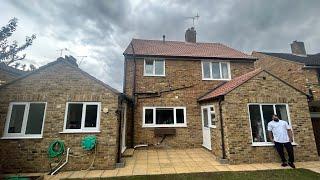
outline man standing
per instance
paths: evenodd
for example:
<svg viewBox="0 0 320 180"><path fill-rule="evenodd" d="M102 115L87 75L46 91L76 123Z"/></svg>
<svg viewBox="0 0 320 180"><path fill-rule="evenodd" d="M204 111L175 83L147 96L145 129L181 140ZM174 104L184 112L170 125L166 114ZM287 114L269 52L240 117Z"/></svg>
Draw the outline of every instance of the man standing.
<svg viewBox="0 0 320 180"><path fill-rule="evenodd" d="M269 137L275 145L275 147L282 161L282 166L284 167L288 165L289 164L292 168L295 168L294 161L294 156L293 147L291 143L292 141L293 143L292 132L291 128L289 125L286 121L280 120L276 114L275 113L272 117L272 122L271 120L268 124L268 133ZM287 162L284 153L284 148L282 147L285 147L287 151L289 157L287 165Z"/></svg>

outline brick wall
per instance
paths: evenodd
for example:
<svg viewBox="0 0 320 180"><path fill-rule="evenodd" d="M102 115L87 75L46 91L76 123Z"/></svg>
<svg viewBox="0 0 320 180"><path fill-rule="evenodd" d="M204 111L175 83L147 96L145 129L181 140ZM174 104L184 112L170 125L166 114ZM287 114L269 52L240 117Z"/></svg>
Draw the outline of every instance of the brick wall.
<svg viewBox="0 0 320 180"><path fill-rule="evenodd" d="M3 134L8 108L9 102L23 102L42 101L47 102L47 108L42 139L28 139L10 140L0 139L0 145L1 171L6 172L30 172L49 171L47 150L50 143L56 139L60 139L65 142L66 148L70 146L72 154L84 157L70 157L69 162L62 170L76 170L87 169L92 161L94 154L85 152L81 147L81 139L88 133L82 133L66 134L58 133L63 130L66 102L71 101L82 101L101 102L101 109L108 108L109 112L105 113L101 112L100 127L100 133L94 133L98 138L97 152L94 167L97 169L107 169L114 168L116 160L117 150L118 124L116 112L118 105L118 96L113 92L84 75L75 68L68 65L64 62L60 62L48 67L10 85L4 87L0 89L0 134Z"/></svg>
<svg viewBox="0 0 320 180"><path fill-rule="evenodd" d="M220 81L203 81L202 78L201 61L197 60L178 60L166 59L165 66L166 77L147 77L143 76L143 66L144 64L143 59L137 59L136 68L136 92L155 92L163 90L168 90L170 86L173 88L195 85L193 87L180 90L172 91L167 93L163 93L161 97L148 98L144 99L137 99L136 102L134 117L135 144L145 143L152 144L158 143L160 138L154 138L154 128L142 128L142 122L143 106L185 106L187 115L186 117L187 127L176 128L177 132L176 136L167 138L163 143L164 146L173 147L199 147L202 143L201 111L200 106L197 101L199 97L222 82ZM235 77L253 70L253 63L243 62L231 62L231 71L232 77ZM126 60L127 70L125 73L126 80L125 89L126 94L130 96L132 91L133 67L133 59Z"/></svg>
<svg viewBox="0 0 320 180"><path fill-rule="evenodd" d="M256 52L253 52L252 56L254 56L260 59L255 62L255 67L260 67L269 71L296 87L302 90L307 93L309 93L307 86L307 82L306 79L308 79L309 83L313 84L312 89L314 92L314 96L316 100L320 100L320 89L319 82L317 76L317 70L315 69L311 69L303 68L305 64L290 61L271 56Z"/></svg>
<svg viewBox="0 0 320 180"><path fill-rule="evenodd" d="M8 82L18 77L18 76L7 72L0 69L0 85L6 83L4 82Z"/></svg>
<svg viewBox="0 0 320 180"><path fill-rule="evenodd" d="M319 160L317 153L308 106L306 96L299 92L294 90L287 85L266 73L262 71L262 73L235 89L225 96L225 100L223 106L223 114L226 127L227 151L227 155L231 164L245 163L268 162L281 161L276 152L273 146L255 147L252 146L252 142L250 124L248 112L248 103L287 103L289 107L289 110L293 131L295 141L298 145L294 147L296 159L298 161ZM266 76L266 80L262 79Z"/></svg>

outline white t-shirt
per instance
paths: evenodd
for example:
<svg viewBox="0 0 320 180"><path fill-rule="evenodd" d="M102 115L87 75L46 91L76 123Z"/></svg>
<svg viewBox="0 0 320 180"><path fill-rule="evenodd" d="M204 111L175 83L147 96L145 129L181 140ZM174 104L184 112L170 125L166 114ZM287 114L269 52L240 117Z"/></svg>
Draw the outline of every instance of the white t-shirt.
<svg viewBox="0 0 320 180"><path fill-rule="evenodd" d="M290 125L285 121L281 120L280 120L277 122L273 120L268 123L268 131L272 131L274 139L275 142L284 143L290 142L287 129L291 129Z"/></svg>

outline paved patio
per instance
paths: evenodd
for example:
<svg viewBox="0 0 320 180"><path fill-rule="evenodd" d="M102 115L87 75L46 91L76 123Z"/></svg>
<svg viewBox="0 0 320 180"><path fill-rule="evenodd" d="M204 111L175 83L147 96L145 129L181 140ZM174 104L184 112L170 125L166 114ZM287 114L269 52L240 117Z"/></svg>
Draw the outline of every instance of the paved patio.
<svg viewBox="0 0 320 180"><path fill-rule="evenodd" d="M58 173L57 175L53 176L45 175L45 179L53 180L63 178L68 178L72 179L77 178L97 178L101 177L124 176L140 175L163 174L188 173L195 172L205 172L228 171L252 171L256 170L279 169L286 169L281 167L279 163L251 164L235 165L220 164L211 153L204 149L200 148L195 149L173 150L136 150L133 157L126 158L126 166L123 168L119 168L112 170L71 171ZM297 162L296 164L297 168L305 168L320 173L320 161L314 161L312 162Z"/></svg>

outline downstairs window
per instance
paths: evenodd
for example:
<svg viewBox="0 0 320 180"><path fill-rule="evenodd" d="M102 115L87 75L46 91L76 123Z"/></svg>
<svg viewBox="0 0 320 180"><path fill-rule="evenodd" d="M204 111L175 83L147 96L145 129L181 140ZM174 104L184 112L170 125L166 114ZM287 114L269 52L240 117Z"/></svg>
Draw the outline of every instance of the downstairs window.
<svg viewBox="0 0 320 180"><path fill-rule="evenodd" d="M46 103L44 102L14 102L9 104L9 110L6 122L4 136L3 134L3 138L13 138L11 139L20 138L42 138L44 120L45 116Z"/></svg>
<svg viewBox="0 0 320 180"><path fill-rule="evenodd" d="M290 120L288 108L288 104L250 104L248 105L249 111L249 116L252 135L252 144L255 145L272 145L272 143L268 136L267 126L270 121L272 121L272 116L273 114L277 114L279 118L280 119L288 122L289 125L291 125Z"/></svg>
<svg viewBox="0 0 320 180"><path fill-rule="evenodd" d="M68 102L66 108L65 121L64 130L63 132L97 132L99 131L100 113L100 103L98 102Z"/></svg>
<svg viewBox="0 0 320 180"><path fill-rule="evenodd" d="M185 127L186 125L186 108L184 107L144 107L143 110L143 127Z"/></svg>

